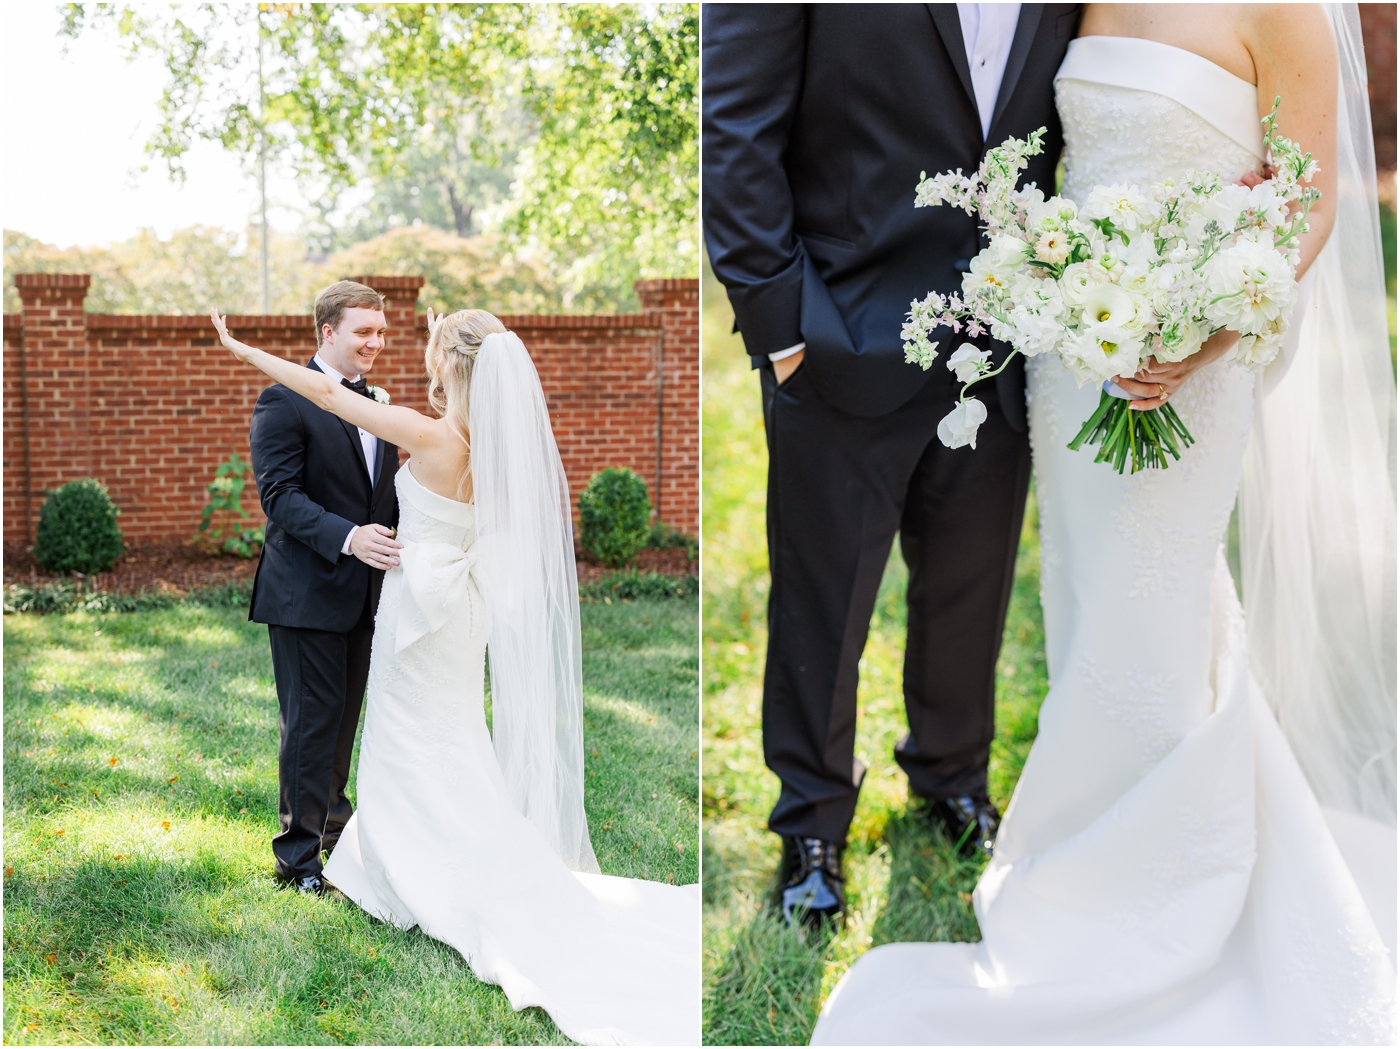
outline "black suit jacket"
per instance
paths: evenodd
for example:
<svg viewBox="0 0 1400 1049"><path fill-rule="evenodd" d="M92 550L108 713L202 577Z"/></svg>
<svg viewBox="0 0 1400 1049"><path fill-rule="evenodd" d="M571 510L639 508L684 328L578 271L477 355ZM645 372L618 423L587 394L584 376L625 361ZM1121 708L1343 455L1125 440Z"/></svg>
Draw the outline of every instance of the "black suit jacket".
<svg viewBox="0 0 1400 1049"><path fill-rule="evenodd" d="M929 373L903 362L901 328L912 299L961 288L961 272L980 247L976 218L949 206L915 210L914 193L921 171L976 170L987 145L1047 127L1045 147L1022 178L1051 193L1062 140L1053 98L1053 77L1078 26L1081 4L1023 4L986 143L982 135L956 4L898 5L705 5L703 9L703 116L704 228L711 264L727 290L748 351L760 367L769 353L806 341L804 366L817 390L830 404L860 417L888 414L930 381L953 382L943 365L958 342L941 333L940 359ZM1000 402L1014 428L1024 429L1024 374L1017 361L997 381Z"/></svg>
<svg viewBox="0 0 1400 1049"><path fill-rule="evenodd" d="M267 517L266 540L255 578L249 619L268 624L348 633L361 617L367 594L376 607L384 573L341 551L348 533L355 526L374 523L396 528L399 510L393 478L399 467L397 447L376 438L376 476L372 487L358 429L284 386L266 387L256 402L250 429L251 457L261 505Z"/></svg>

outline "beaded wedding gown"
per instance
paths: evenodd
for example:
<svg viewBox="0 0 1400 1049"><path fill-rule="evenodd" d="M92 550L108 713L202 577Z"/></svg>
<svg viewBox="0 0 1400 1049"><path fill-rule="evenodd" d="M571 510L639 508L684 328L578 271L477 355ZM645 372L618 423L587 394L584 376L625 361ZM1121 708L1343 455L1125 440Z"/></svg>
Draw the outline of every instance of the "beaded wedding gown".
<svg viewBox="0 0 1400 1049"><path fill-rule="evenodd" d="M370 914L406 930L414 926L459 950L480 980L500 985L515 1009L542 1006L568 1038L587 1044L695 1044L699 1037L699 889L571 871L535 827L512 805L484 717L484 671L489 622L480 589L474 506L440 496L421 485L406 466L395 475L400 509L401 567L387 571L376 620L358 772L357 807L325 869L326 879Z"/></svg>
<svg viewBox="0 0 1400 1049"><path fill-rule="evenodd" d="M1042 597L1051 689L1040 712L1039 732L973 899L983 938L979 944L890 944L868 951L834 988L815 1030L814 1044L1394 1044L1395 838L1393 826L1321 809L1249 668L1244 618L1221 548L1251 431L1256 376L1220 362L1202 368L1172 401L1197 440L1171 468L1124 476L1065 446L1099 402L1096 386L1080 387L1059 360L1047 354L1030 361L1028 401L1041 529ZM1064 195L1080 202L1094 184L1138 184L1207 167L1232 180L1260 166L1262 145L1255 87L1193 53L1145 40L1089 36L1073 42L1055 83L1067 148Z"/></svg>

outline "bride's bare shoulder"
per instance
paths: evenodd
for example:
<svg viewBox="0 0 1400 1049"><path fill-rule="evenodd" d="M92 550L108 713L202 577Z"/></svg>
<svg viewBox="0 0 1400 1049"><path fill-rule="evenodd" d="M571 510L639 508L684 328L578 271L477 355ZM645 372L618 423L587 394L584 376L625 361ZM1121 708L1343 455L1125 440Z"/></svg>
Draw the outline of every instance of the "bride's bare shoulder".
<svg viewBox="0 0 1400 1049"><path fill-rule="evenodd" d="M1308 62L1321 52L1330 52L1332 35L1327 16L1321 4L1279 4L1244 5L1242 28L1245 42L1258 65L1264 63L1299 66Z"/></svg>

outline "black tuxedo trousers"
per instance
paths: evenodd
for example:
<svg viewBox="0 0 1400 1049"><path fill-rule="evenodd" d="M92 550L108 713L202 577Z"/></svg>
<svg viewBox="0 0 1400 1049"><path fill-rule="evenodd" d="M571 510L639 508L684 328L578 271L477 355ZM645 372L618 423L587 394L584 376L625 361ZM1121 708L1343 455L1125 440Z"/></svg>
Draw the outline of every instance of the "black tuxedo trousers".
<svg viewBox="0 0 1400 1049"><path fill-rule="evenodd" d="M367 681L374 626L372 597L367 592L360 620L347 632L269 625L269 636L279 703L279 832L272 840L276 874L285 881L319 873L322 867L319 853L333 851L354 810L345 793Z"/></svg>
<svg viewBox="0 0 1400 1049"><path fill-rule="evenodd" d="M910 731L895 750L913 793L930 798L983 791L994 728L995 668L1012 582L1030 472L1029 435L1010 426L990 382L975 389L990 411L973 448L947 449L936 437L937 422L955 406L955 387L937 375L896 411L874 418L852 416L832 406L817 392L804 364L779 386L770 367L761 371L769 455L768 518L771 585L763 709L764 760L783 782L769 825L776 833L844 842L865 770L854 756L858 670L880 582L897 532L909 573L904 691Z"/></svg>
<svg viewBox="0 0 1400 1049"><path fill-rule="evenodd" d="M279 706L279 832L272 841L277 876L289 880L321 873L320 851L332 851L353 811L345 791L368 674L373 624L384 573L341 551L346 538L354 527L370 523L396 526L399 512L393 480L399 461L395 446L377 440L373 463L368 462L357 429L280 384L263 390L255 407L250 432L250 447L260 501L267 516L266 541L255 579L250 619L268 624Z"/></svg>

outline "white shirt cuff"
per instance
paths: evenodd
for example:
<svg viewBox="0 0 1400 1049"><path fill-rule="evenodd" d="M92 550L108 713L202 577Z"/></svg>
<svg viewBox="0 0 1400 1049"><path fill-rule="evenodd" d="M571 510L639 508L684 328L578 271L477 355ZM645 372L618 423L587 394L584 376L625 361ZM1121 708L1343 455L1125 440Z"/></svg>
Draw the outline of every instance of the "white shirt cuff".
<svg viewBox="0 0 1400 1049"><path fill-rule="evenodd" d="M354 534L358 530L358 526L351 529L345 540L341 550L341 554L351 554L351 544Z"/></svg>
<svg viewBox="0 0 1400 1049"><path fill-rule="evenodd" d="M775 363L805 350L805 341L782 350L768 354L768 360Z"/></svg>

